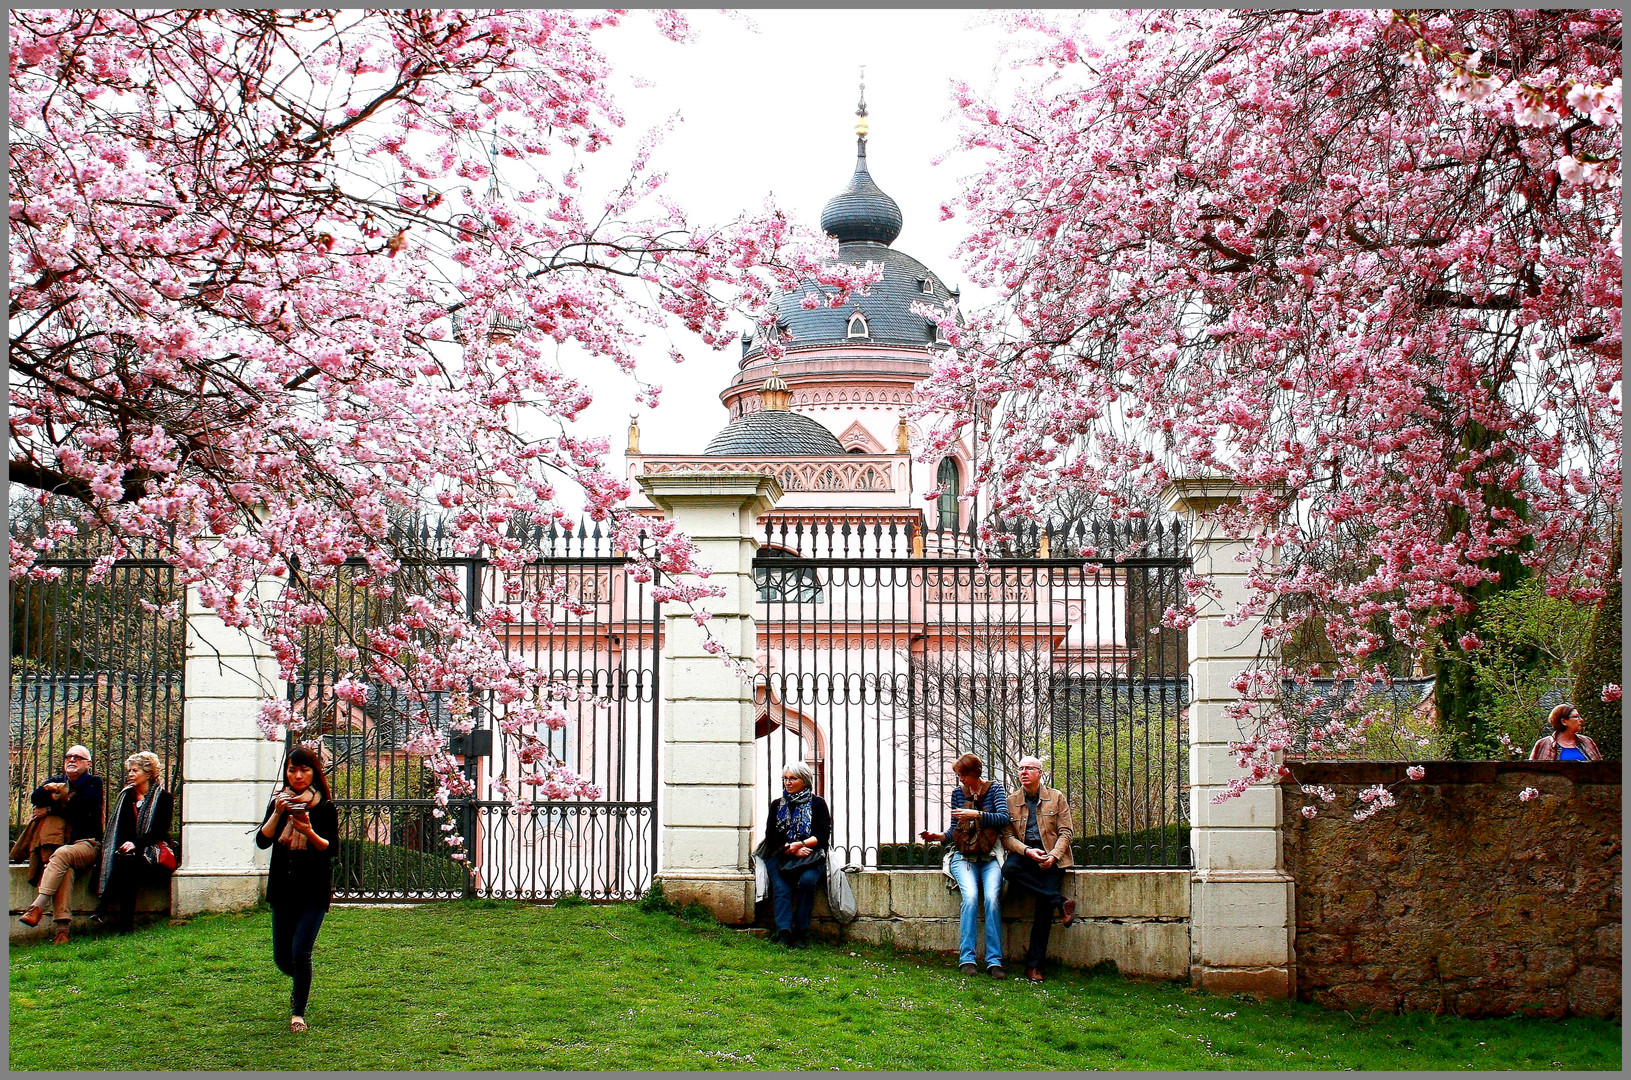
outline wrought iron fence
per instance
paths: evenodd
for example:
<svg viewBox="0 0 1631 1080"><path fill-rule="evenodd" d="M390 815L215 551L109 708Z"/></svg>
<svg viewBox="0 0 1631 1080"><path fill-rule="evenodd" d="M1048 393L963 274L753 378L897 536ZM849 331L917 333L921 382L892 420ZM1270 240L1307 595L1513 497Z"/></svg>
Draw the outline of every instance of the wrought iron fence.
<svg viewBox="0 0 1631 1080"><path fill-rule="evenodd" d="M502 571L483 556L456 552L443 529L422 522L398 543L416 554L406 573L452 573L472 620L502 606L508 619L500 627L508 652L581 696L565 704L572 721L549 737L553 754L599 787L603 797L591 802L549 801L520 811L498 797L497 778L524 774L518 740L505 731L490 695L477 695L472 733L454 733L451 695L435 692L411 703L404 692L375 683L361 704L335 699L331 688L344 674L366 670L369 656L363 629L392 614L350 582L363 565L346 565L335 578L328 621L304 632L306 661L289 695L308 726L303 738L321 737L329 752L329 779L342 822L336 868L337 900L429 900L468 895L545 901L572 892L594 900L633 899L654 880L656 859L657 711L660 612L645 584L625 572L629 560L597 529L524 529L515 535L537 560L518 572ZM404 749L416 726L410 711L422 710L450 743L479 794L451 807L453 824L466 839L471 873L451 859L431 800L435 786L422 761ZM359 650L356 660L342 663L337 646L348 643Z"/></svg>
<svg viewBox="0 0 1631 1080"><path fill-rule="evenodd" d="M50 776L62 774L66 748L81 743L92 752L92 771L106 780L105 810L110 813L124 778L124 758L141 749L157 754L163 766L163 782L177 800L178 821L182 796L181 751L185 632L181 616L185 591L150 541L134 542L131 553L98 572L97 561L110 553L105 537L90 535L65 541L37 565L50 576L13 579L10 594L11 677L8 725L11 833L15 834L29 816L31 793ZM27 544L35 537L36 523L12 521L11 544Z"/></svg>
<svg viewBox="0 0 1631 1080"><path fill-rule="evenodd" d="M1181 603L1188 548L1181 533L1165 523L1113 533L1104 525L1093 531L1009 530L1012 539L984 561L974 557L979 538L971 534L919 534L909 520L826 521L792 516L771 517L755 566L762 669L758 682L759 774L764 802L779 792L780 771L793 759L809 760L835 817L834 848L861 865L904 866L938 863L941 849L918 835L946 829L954 758L973 751L1013 792L1021 756L1039 755L1049 766L1045 782L1065 793L1073 810L1075 861L1084 866L1182 866L1190 863L1187 821L1187 660L1183 633L1160 625L1163 609ZM1048 557L1003 555L1028 548Z"/></svg>

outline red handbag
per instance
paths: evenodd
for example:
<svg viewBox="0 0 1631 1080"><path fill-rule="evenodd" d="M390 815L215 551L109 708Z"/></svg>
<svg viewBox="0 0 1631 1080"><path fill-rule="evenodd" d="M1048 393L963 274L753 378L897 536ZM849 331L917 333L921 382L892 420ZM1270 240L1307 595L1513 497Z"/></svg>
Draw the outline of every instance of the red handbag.
<svg viewBox="0 0 1631 1080"><path fill-rule="evenodd" d="M168 872L174 872L178 865L178 858L172 846L167 842L160 842L148 846L145 850L146 861L153 867Z"/></svg>

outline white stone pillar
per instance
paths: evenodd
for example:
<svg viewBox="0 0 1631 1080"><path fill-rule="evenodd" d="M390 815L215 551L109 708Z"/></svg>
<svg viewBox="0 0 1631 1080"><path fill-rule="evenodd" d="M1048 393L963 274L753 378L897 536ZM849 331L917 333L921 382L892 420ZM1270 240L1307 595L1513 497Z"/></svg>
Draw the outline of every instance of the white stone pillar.
<svg viewBox="0 0 1631 1080"><path fill-rule="evenodd" d="M1211 799L1242 772L1227 748L1244 734L1225 709L1240 697L1230 684L1258 656L1262 641L1260 623L1225 626L1225 620L1246 596L1249 564L1235 559L1250 550L1250 541L1220 532L1213 514L1222 507L1237 503L1248 489L1218 477L1177 479L1162 492L1164 506L1183 515L1191 533L1190 552L1196 574L1210 576L1222 594L1201 604L1196 622L1187 630L1191 698L1188 711L1191 839L1194 861L1191 895L1191 984L1220 993L1245 992L1264 997L1286 998L1295 995L1293 879L1284 872L1281 844L1281 793L1277 784L1258 784L1239 796L1215 805Z"/></svg>
<svg viewBox="0 0 1631 1080"><path fill-rule="evenodd" d="M662 678L663 755L658 813L662 836L659 872L667 898L682 903L699 900L723 922L743 925L753 920L755 899L751 860L754 784L754 691L715 656L703 650L704 633L684 607L665 608ZM757 634L753 612L757 592L752 573L757 518L776 505L783 492L774 478L766 474L687 471L640 476L639 482L650 501L676 522L699 550L698 563L712 568L707 583L724 587L727 595L703 603L713 615L706 627L734 659L753 665Z"/></svg>
<svg viewBox="0 0 1631 1080"><path fill-rule="evenodd" d="M187 618L181 770L186 783L181 811L181 862L172 880L172 913L177 916L252 906L263 898L271 851L257 848L251 831L260 824L283 758L283 743L266 740L255 720L263 698L283 698L287 685L277 678L277 666L265 641L255 632L227 627L216 613L202 606L196 586L187 588ZM280 584L270 578L261 583L262 595L270 597Z"/></svg>

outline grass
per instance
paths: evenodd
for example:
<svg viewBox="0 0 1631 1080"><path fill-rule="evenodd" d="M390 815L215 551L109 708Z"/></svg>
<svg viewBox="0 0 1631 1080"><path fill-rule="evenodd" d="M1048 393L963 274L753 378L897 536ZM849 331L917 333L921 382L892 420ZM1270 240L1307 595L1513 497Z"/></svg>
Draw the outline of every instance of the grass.
<svg viewBox="0 0 1631 1080"><path fill-rule="evenodd" d="M13 946L10 964L10 1068L27 1070L175 1067L194 1069L798 1069L1147 1069L1619 1069L1621 1026L1593 1019L1472 1021L1424 1015L1355 1017L1305 1004L1221 999L1177 985L1129 982L1113 974L1068 972L1040 986L961 977L950 958L843 943L790 953L765 940L650 908L563 903L551 908L492 901L461 901L392 909L334 908L318 940L310 1033L297 1038L286 1031L288 983L271 965L268 912L204 916L182 925L156 925L129 937L85 937L65 946Z"/></svg>

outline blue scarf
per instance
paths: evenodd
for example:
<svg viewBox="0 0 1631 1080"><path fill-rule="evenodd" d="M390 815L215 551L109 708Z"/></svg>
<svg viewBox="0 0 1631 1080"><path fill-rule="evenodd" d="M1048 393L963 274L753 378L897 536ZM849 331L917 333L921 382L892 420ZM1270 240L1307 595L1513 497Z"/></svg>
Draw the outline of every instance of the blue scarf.
<svg viewBox="0 0 1631 1080"><path fill-rule="evenodd" d="M778 826L788 841L800 840L812 836L812 805L813 791L807 787L798 792L790 794L785 791L777 811L777 820Z"/></svg>

